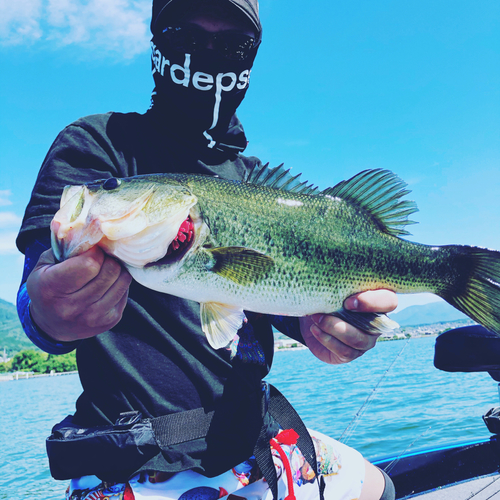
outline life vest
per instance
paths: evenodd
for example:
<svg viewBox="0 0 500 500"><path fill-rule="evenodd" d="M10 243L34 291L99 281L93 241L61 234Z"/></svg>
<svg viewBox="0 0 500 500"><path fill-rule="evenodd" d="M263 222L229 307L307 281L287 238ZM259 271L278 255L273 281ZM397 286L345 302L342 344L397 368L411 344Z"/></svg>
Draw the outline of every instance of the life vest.
<svg viewBox="0 0 500 500"><path fill-rule="evenodd" d="M75 424L71 415L56 424L46 442L51 474L55 479L65 480L88 475L94 475L104 480L125 481L144 470L150 470L145 464L161 451L168 454L170 446L205 437L209 431L215 412L206 412L202 408L151 418L143 418L139 411L123 412L113 425L84 428ZM271 452L271 446L280 429L292 429L298 434L297 445L314 472L318 470L314 444L302 420L290 403L276 388L266 382L262 382L261 413L260 430L254 449L254 453L257 463L273 494L273 499L278 500L278 480ZM320 500L323 500L324 482L322 476L317 476Z"/></svg>

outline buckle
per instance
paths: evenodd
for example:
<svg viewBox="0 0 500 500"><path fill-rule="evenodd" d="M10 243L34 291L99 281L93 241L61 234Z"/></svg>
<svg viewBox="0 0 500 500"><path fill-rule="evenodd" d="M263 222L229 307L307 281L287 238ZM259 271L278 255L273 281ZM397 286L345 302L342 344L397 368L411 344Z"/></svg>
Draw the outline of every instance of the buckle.
<svg viewBox="0 0 500 500"><path fill-rule="evenodd" d="M130 427L134 425L139 422L142 418L142 413L139 411L129 411L120 413L119 417L115 423L115 427L125 428Z"/></svg>

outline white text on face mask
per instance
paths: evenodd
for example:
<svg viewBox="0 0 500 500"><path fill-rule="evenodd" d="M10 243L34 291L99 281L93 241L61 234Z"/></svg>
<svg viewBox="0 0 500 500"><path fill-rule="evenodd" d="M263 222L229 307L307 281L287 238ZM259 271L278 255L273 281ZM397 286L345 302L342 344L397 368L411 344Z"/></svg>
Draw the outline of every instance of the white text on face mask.
<svg viewBox="0 0 500 500"><path fill-rule="evenodd" d="M156 71L165 77L165 68L167 65L172 82L188 88L190 80L194 88L201 91L208 91L214 88L215 85L216 94L233 90L235 86L239 90L245 89L249 84L250 70L244 70L238 76L235 72L219 73L215 76L204 72L197 71L191 76L190 64L191 58L190 54L185 54L184 66L177 64L170 64L169 60L165 58L153 43L151 43L152 47L153 75Z"/></svg>

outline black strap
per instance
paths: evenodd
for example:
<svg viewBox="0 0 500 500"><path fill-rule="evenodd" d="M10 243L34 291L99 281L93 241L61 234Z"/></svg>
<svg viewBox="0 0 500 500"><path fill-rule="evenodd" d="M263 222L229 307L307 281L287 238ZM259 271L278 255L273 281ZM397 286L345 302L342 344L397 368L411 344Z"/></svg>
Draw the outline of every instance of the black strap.
<svg viewBox="0 0 500 500"><path fill-rule="evenodd" d="M301 418L286 398L273 386L268 383L269 393L268 413L278 422L282 429L292 429L296 431L299 436L297 444L302 454L314 471L318 482L320 500L324 500L324 493L325 485L323 477L318 475L318 470L316 454L313 442L311 437ZM278 481L276 471L273 460L267 431L266 422L264 422L257 442L254 451L257 463L271 490L274 500L278 500Z"/></svg>
<svg viewBox="0 0 500 500"><path fill-rule="evenodd" d="M166 447L204 437L207 435L214 413L214 411L206 413L203 408L194 409L150 419L155 438L160 448Z"/></svg>
<svg viewBox="0 0 500 500"><path fill-rule="evenodd" d="M284 429L293 429L300 435L297 443L301 452L316 474L318 470L316 455L314 445L311 437L305 425L300 417L293 407L289 402L274 386L270 385L270 395L269 412L280 425Z"/></svg>
<svg viewBox="0 0 500 500"><path fill-rule="evenodd" d="M278 480L275 466L273 461L270 443L270 438L267 431L266 425L263 425L254 449L254 454L259 468L267 482L272 493L274 500L278 500Z"/></svg>

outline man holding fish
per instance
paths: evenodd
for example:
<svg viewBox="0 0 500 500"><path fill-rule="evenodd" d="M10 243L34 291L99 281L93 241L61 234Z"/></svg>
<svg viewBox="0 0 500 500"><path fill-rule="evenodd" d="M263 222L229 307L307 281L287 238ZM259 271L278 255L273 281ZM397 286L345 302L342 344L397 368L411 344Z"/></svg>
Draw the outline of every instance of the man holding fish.
<svg viewBox="0 0 500 500"><path fill-rule="evenodd" d="M235 112L247 90L253 62L262 39L257 0L154 0L152 23L152 65L155 84L151 108L144 115L111 113L86 117L68 126L56 139L42 166L18 238L18 246L27 256L17 307L26 333L44 351L61 354L77 348L80 377L84 390L77 403L76 414L57 425L47 443L51 468L55 479L72 479L67 498L81 499L114 494L119 498L219 498L231 494L244 498L278 498L377 499L394 498L391 480L350 448L316 432L295 427L292 408L279 415L273 406L275 400L285 405L278 392L261 383L272 363L273 339L271 325L307 345L313 354L326 363L337 364L352 361L374 346L378 337L326 313L299 318L248 313L234 339L215 350L209 345L200 326L200 306L187 299L149 289L132 280L126 268L95 244L63 261L50 250L50 227L65 185L89 184L104 178L103 188L109 192L119 187L121 179L137 175L178 172L215 175L231 181L244 181L252 170L261 165L258 159L241 155L248 142ZM343 303L346 310L364 312L390 312L397 306L396 295L386 289L352 295ZM200 230L192 213L174 225L176 231L168 239L169 255L181 255ZM70 223L74 226L86 209L87 192L65 191ZM129 232L130 221L139 225L139 214L117 210L110 231ZM62 223L54 218L52 232L61 231ZM145 205L152 197L132 202Z"/></svg>

